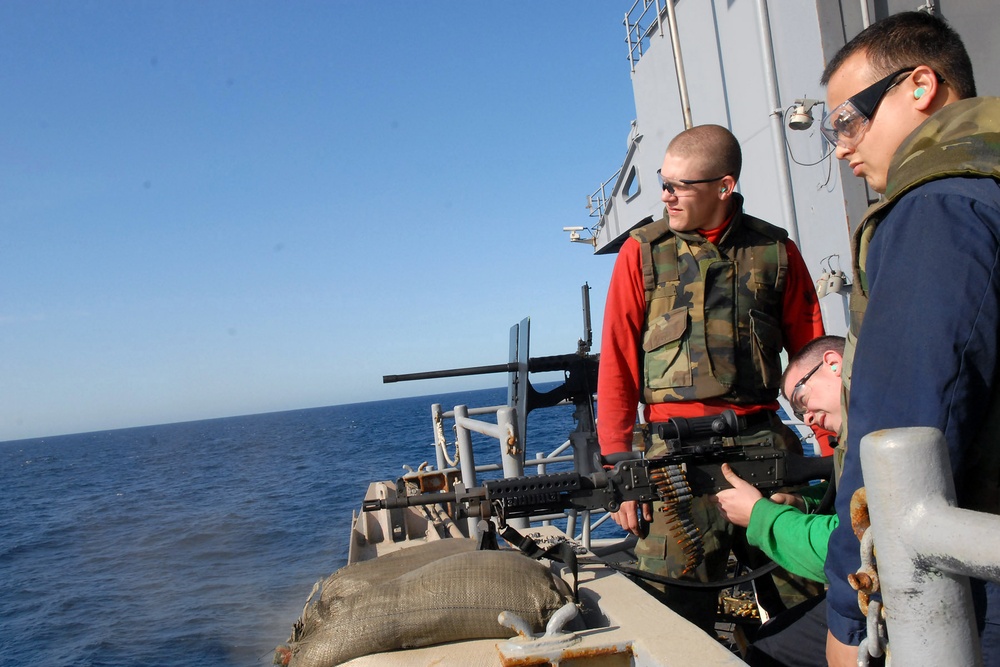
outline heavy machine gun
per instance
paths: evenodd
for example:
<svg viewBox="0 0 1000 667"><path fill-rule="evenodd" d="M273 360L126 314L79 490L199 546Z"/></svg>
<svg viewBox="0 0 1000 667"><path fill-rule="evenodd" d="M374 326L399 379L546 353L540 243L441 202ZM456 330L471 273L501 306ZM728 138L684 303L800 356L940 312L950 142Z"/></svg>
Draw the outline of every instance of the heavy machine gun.
<svg viewBox="0 0 1000 667"><path fill-rule="evenodd" d="M545 515L570 510L598 510L617 511L624 501L651 502L658 500L683 505L694 497L730 487L721 472L721 465L726 462L745 480L763 491L807 483L812 480L829 479L832 473L832 457L808 457L792 454L768 444L745 446L724 446L724 438L735 435L742 429L741 419L730 409L719 415L689 419L674 419L656 426L671 448L671 453L661 457L646 458L636 452L612 455L602 460L607 467L590 473L564 472L483 481L482 486L467 488L460 482L441 481L426 487L443 490L419 491L403 477L397 480L396 497L365 501L364 510L394 509L439 503L454 504L459 516L496 517L501 524L511 519Z"/></svg>
<svg viewBox="0 0 1000 667"><path fill-rule="evenodd" d="M587 472L574 471L487 480L480 486L468 487L443 472L424 472L397 480L395 492L384 497L364 500L363 511L398 510L414 506L447 504L453 517L478 517L482 520L494 519L506 539L524 549L525 538L506 522L516 519L547 518L569 511L604 510L615 513L625 501L647 502L662 501L671 534L681 544L686 561L682 576L696 569L704 557L704 544L692 514L693 497L731 487L720 470L723 463L728 463L741 478L763 491L831 478L833 457L807 457L787 452L769 443L743 446L726 444L726 439L744 431L745 423L730 409L719 415L688 419L677 418L654 426L667 443L668 455L646 458L641 453L629 452L605 457L597 471ZM637 569L629 572L664 583L683 584L679 579L641 574ZM751 579L767 571L772 565L747 575ZM648 530L639 515L641 531Z"/></svg>

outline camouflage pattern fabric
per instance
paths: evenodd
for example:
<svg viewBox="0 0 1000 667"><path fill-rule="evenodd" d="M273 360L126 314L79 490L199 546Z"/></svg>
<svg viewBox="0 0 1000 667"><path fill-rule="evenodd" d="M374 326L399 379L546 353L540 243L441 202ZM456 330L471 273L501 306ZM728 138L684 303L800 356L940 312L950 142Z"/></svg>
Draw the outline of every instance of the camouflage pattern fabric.
<svg viewBox="0 0 1000 667"><path fill-rule="evenodd" d="M643 357L643 401L648 404L722 397L736 404L766 403L776 399L781 372L780 355L783 344L781 313L787 268L786 231L742 213L742 197L735 195L736 214L716 246L697 233L673 232L666 217L633 231L632 236L640 243L647 305L642 341Z"/></svg>
<svg viewBox="0 0 1000 667"><path fill-rule="evenodd" d="M868 296L868 283L865 268L869 245L877 227L898 200L909 191L931 181L952 177L986 177L1000 180L1000 98L972 98L947 105L924 122L895 153L889 168L885 196L868 209L854 235L852 251L854 262L854 277L851 298L851 331L856 338L861 327Z"/></svg>
<svg viewBox="0 0 1000 667"><path fill-rule="evenodd" d="M730 551L738 545L749 551L751 568L767 563L767 557L745 543L745 529L735 527L721 516L717 508L703 497L692 499L689 514L699 532L704 556L702 561L692 572L688 572L689 554L684 548L684 540L677 537L677 522L668 517L670 505L660 502L653 503L654 513L647 538L639 540L635 549L639 569L653 574L705 582L722 580L726 577ZM718 603L718 591L684 589L647 581L646 586L652 589L667 606L708 632L714 632L714 619ZM801 440L771 412L769 422L725 441L727 446L773 443L779 448L798 453L802 452ZM789 574L779 568L772 575L783 605L790 608L823 590L819 584ZM661 456L667 453L667 444L656 435L652 435L652 442L647 445L647 457Z"/></svg>

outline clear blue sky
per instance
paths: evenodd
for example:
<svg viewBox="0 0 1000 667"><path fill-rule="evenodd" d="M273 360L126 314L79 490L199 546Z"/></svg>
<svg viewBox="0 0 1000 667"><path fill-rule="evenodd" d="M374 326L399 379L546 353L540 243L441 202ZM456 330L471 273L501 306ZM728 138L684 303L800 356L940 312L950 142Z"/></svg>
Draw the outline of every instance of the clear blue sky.
<svg viewBox="0 0 1000 667"><path fill-rule="evenodd" d="M382 385L383 374L506 362L508 327L525 316L532 317L532 356L572 352L582 331L579 287L591 283L596 342L612 260L569 242L563 226L592 224L585 207L587 196L621 164L634 111L621 21L628 4L598 0L576 2L164 1L160 2L7 0L0 4L0 75L2 135L0 150L0 440L348 403L505 384L503 376Z"/></svg>

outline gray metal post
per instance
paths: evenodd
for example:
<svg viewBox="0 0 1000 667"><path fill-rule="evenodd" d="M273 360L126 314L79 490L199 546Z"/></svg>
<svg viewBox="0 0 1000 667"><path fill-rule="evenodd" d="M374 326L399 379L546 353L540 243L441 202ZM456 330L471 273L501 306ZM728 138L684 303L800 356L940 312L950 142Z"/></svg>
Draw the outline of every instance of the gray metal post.
<svg viewBox="0 0 1000 667"><path fill-rule="evenodd" d="M959 544L971 545L990 538L981 525L958 523L960 514L976 514L955 508L955 492L946 442L942 433L934 428L904 428L873 432L862 439L860 451L877 559L879 585L882 592L890 650L894 664L910 667L949 665L981 665L982 661L967 577L945 571L944 562L955 572L962 568L952 555Z"/></svg>
<svg viewBox="0 0 1000 667"><path fill-rule="evenodd" d="M784 121L779 98L773 40L770 26L767 0L757 0L758 26L760 36L765 82L765 89L771 109L770 116L772 143L775 153L776 166L779 174L776 182L784 211L786 230L794 243L800 243L796 211L792 194L791 175L788 163L783 125Z"/></svg>
<svg viewBox="0 0 1000 667"><path fill-rule="evenodd" d="M568 510L566 513L566 534L570 536L574 536L576 532L577 518L577 510Z"/></svg>
<svg viewBox="0 0 1000 667"><path fill-rule="evenodd" d="M515 410L509 407L502 407L497 410L497 422L498 438L500 445L502 466L505 477L519 477L524 475L524 452L518 440Z"/></svg>
<svg viewBox="0 0 1000 667"><path fill-rule="evenodd" d="M520 477L524 475L524 451L518 440L516 422L516 411L509 407L503 407L497 410L497 430L496 437L500 442L501 458L504 477ZM527 529L530 525L528 518L518 518L507 521L510 525L517 529Z"/></svg>
<svg viewBox="0 0 1000 667"><path fill-rule="evenodd" d="M463 486L467 488L477 486L477 481L471 435L468 429L461 424L462 420L468 419L468 408L464 405L454 407L454 412L456 424L456 440L458 447L460 459L459 463ZM479 533L477 525L479 517L467 517L468 536L478 539Z"/></svg>
<svg viewBox="0 0 1000 667"><path fill-rule="evenodd" d="M668 23L671 39L679 97L685 129L689 129L693 127L692 113L687 85L686 72L683 61L676 15L676 11L674 5L676 0L666 0L666 5L668 17ZM657 2L657 19L659 23L659 3Z"/></svg>
<svg viewBox="0 0 1000 667"><path fill-rule="evenodd" d="M630 71L634 73L635 65L635 60L633 56L633 48L631 34L631 27L629 21L629 15L626 11L623 23L626 29L626 42L628 46L628 58L630 65Z"/></svg>

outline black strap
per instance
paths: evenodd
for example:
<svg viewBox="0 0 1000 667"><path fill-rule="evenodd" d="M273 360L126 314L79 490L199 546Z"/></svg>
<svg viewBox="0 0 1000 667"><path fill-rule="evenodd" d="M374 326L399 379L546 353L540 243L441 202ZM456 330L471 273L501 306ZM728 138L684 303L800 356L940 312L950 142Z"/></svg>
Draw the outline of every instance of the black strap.
<svg viewBox="0 0 1000 667"><path fill-rule="evenodd" d="M698 589L721 589L749 582L771 572L777 567L777 563L770 562L744 575L738 577L711 582L704 582L680 579L664 575L660 575L638 569L634 567L622 565L602 560L602 564L621 573L634 576L638 578L679 588Z"/></svg>
<svg viewBox="0 0 1000 667"><path fill-rule="evenodd" d="M508 524L501 533L503 539L529 557L537 560L544 558L567 564L573 576L573 596L575 604L579 602L578 591L578 559L571 543L565 540L547 549L542 549L532 538L525 536ZM659 575L632 567L601 560L601 564L624 574L674 587L693 589L721 589L749 582L771 572L777 567L777 563L771 562L739 577L712 582L704 582L680 579L663 575ZM480 549L484 543L493 544L486 549L497 549L495 528L492 522L486 522L490 526L481 532ZM492 541L484 537L492 534Z"/></svg>
<svg viewBox="0 0 1000 667"><path fill-rule="evenodd" d="M832 514L831 510L834 504L836 496L836 488L837 486L831 478L828 482L828 486L820 503L812 513L815 514Z"/></svg>
<svg viewBox="0 0 1000 667"><path fill-rule="evenodd" d="M562 541L546 549L542 549L532 538L523 535L510 525L506 525L500 534L508 543L517 548L526 555L537 560L544 558L565 564L571 571L573 578L572 590L574 603L579 603L578 590L578 563L577 556L572 544L567 541ZM495 530L492 522L489 522L491 531Z"/></svg>

